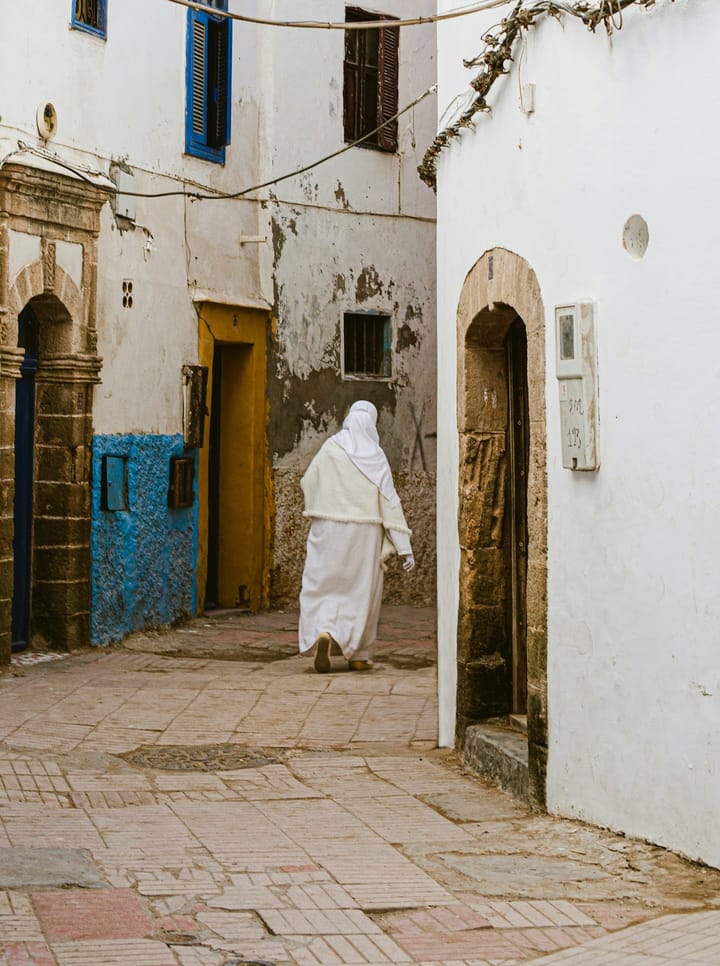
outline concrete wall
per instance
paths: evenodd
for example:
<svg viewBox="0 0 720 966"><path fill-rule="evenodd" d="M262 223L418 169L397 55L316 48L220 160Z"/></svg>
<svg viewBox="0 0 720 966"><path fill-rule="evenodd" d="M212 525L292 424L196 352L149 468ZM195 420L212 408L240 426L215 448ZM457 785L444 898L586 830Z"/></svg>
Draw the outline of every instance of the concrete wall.
<svg viewBox="0 0 720 966"><path fill-rule="evenodd" d="M493 110L442 153L439 164L438 229L439 398L438 403L438 554L443 742L452 743L454 716L454 643L458 593L456 364L455 315L464 277L483 252L498 246L523 256L537 275L546 312L548 524L548 669L549 743L547 798L549 809L657 842L715 865L720 864L720 837L713 816L720 793L716 576L720 563L713 502L718 466L709 429L718 410L717 318L720 305L712 280L716 276L717 222L715 182L720 140L713 122L720 98L714 79L714 41L720 34L720 10L709 0L691 0L625 11L623 28L609 41L602 28L593 36L577 20L547 21L528 32L520 79L536 85L536 112L526 116L518 101L518 61L489 96ZM583 297L597 301L601 467L597 475L562 470L552 307ZM481 36L497 17L483 14L439 28L439 103L441 112L472 76L460 62L482 50ZM623 247L623 224L636 212L648 222L651 242L643 259L633 259Z"/></svg>

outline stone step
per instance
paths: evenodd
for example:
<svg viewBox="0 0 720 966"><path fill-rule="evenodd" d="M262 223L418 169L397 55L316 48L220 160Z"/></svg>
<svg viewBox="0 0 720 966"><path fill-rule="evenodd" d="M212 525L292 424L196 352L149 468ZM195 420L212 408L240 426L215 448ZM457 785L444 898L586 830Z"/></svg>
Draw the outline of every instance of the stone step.
<svg viewBox="0 0 720 966"><path fill-rule="evenodd" d="M508 726L485 723L471 725L466 729L463 753L463 758L466 765L481 776L494 781L504 790L520 800L527 802L529 798L528 745L527 735Z"/></svg>

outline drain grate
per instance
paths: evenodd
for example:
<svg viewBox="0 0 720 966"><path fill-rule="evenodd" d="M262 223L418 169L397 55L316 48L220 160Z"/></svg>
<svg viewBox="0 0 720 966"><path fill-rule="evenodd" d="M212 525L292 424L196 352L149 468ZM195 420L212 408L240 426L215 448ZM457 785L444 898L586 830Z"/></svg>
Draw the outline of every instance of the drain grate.
<svg viewBox="0 0 720 966"><path fill-rule="evenodd" d="M137 766L159 770L174 771L191 771L212 772L261 767L276 762L277 758L268 755L261 751L234 744L186 745L142 746L121 756L126 761Z"/></svg>

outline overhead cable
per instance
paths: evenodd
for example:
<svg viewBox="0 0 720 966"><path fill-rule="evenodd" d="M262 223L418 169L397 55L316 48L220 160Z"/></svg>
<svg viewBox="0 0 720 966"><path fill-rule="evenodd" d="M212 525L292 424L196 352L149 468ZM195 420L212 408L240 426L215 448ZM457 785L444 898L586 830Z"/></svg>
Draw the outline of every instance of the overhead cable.
<svg viewBox="0 0 720 966"><path fill-rule="evenodd" d="M210 201L238 199L248 194L279 183L302 174L341 155L371 138L381 130L409 111L430 95L436 93L437 85L433 85L397 112L360 138L325 156L285 174L234 192L217 191L213 193L190 191L186 188L159 192L135 192L117 188L107 188L112 193L131 197L150 198L148 199L181 196L194 201ZM22 141L18 141L18 150L12 152L4 159L3 163L15 154L30 153L52 162L90 183L95 183L91 177L109 177L101 173L70 164L54 152L32 146Z"/></svg>
<svg viewBox="0 0 720 966"><path fill-rule="evenodd" d="M364 30L382 28L390 26L397 27L423 25L459 18L483 11L497 8L508 4L512 0L483 0L474 4L440 14L409 19L392 19L345 22L299 21L281 21L240 14L209 7L207 3L197 2L193 0L170 0L168 1L201 12L211 12L213 17L229 19L256 25L291 28L337 30Z"/></svg>

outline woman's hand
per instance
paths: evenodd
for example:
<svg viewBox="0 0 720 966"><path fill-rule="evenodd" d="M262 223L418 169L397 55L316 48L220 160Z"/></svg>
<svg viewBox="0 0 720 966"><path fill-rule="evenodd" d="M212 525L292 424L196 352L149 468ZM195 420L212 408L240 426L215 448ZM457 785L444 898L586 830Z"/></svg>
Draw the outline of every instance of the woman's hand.
<svg viewBox="0 0 720 966"><path fill-rule="evenodd" d="M401 556L403 570L407 572L411 571L415 566L415 560L413 554L407 554Z"/></svg>

